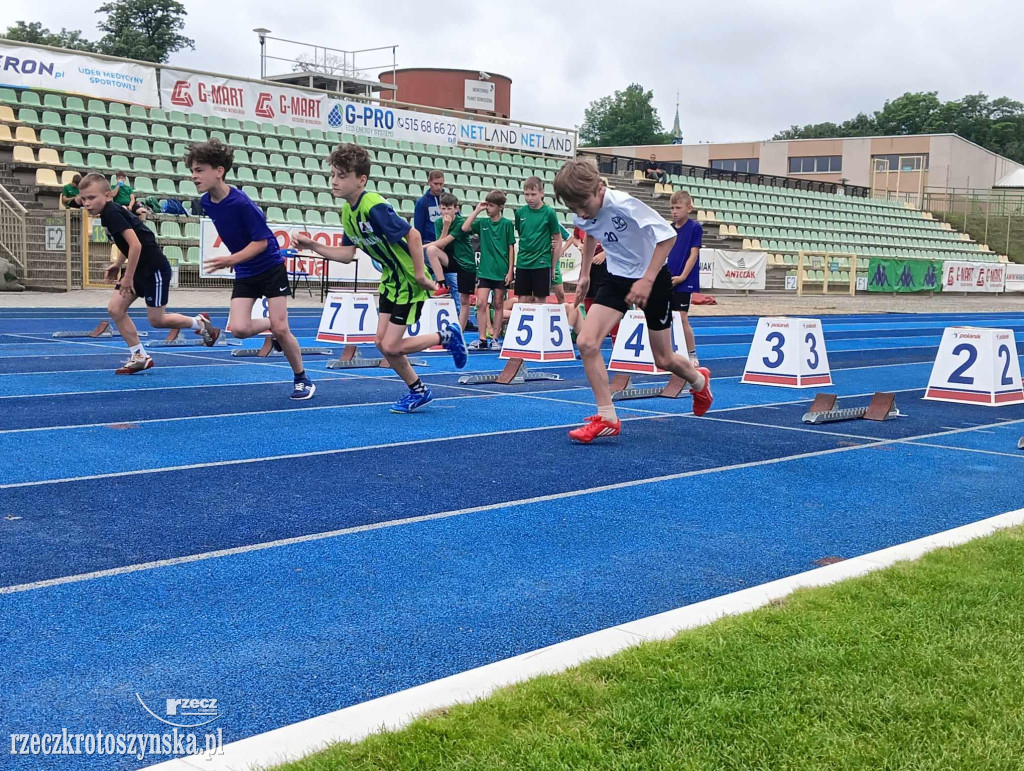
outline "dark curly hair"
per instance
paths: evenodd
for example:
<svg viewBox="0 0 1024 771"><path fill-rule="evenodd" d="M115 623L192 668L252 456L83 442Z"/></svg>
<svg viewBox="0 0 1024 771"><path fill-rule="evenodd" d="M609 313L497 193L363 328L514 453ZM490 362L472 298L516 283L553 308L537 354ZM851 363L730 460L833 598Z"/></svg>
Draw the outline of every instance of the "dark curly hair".
<svg viewBox="0 0 1024 771"><path fill-rule="evenodd" d="M208 165L214 168L223 167L226 175L233 167L233 150L218 139L212 139L208 141L195 144L190 147L185 157L184 163L190 170L195 162Z"/></svg>

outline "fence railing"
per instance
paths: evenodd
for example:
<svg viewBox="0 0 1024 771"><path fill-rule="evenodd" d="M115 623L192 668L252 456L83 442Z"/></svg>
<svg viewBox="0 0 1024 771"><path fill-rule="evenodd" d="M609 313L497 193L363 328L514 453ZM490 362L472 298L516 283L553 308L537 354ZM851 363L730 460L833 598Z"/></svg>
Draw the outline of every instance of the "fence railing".
<svg viewBox="0 0 1024 771"><path fill-rule="evenodd" d="M27 266L26 251L27 247L26 226L26 220L27 210L4 186L0 185L0 255L12 261L22 272L22 278L27 278Z"/></svg>
<svg viewBox="0 0 1024 771"><path fill-rule="evenodd" d="M1024 262L1024 191L958 188L944 188L933 187L925 189L921 208L932 213L937 219L947 222L955 229L968 233L974 240L987 245L995 252L1007 255L1013 262Z"/></svg>

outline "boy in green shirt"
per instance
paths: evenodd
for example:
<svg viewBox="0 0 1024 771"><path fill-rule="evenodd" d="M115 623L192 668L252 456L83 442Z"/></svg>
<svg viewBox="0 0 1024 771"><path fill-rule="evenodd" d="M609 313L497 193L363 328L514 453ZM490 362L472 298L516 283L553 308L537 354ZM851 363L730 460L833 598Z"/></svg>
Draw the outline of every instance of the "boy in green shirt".
<svg viewBox="0 0 1024 771"><path fill-rule="evenodd" d="M476 233L480 239L480 261L477 273L477 313L479 332L479 339L473 349L486 349L490 347L488 340L488 325L496 342L504 323L504 299L506 290L512 281L515 249L515 232L513 222L501 216L507 199L504 192L492 190L461 225L461 230L466 233ZM494 293L494 320L490 319L489 294ZM479 220L478 216L486 208L487 218Z"/></svg>
<svg viewBox="0 0 1024 771"><path fill-rule="evenodd" d="M81 204L77 201L80 193L78 186L82 179L82 175L76 173L73 177L70 183L63 186L61 194L61 204L66 208L81 208Z"/></svg>
<svg viewBox="0 0 1024 771"><path fill-rule="evenodd" d="M545 303L554 277L555 267L562 250L562 238L555 211L544 204L543 182L534 175L524 182L523 196L527 203L515 212L515 228L519 235L519 248L516 262L515 283L515 293L521 303Z"/></svg>
<svg viewBox="0 0 1024 771"><path fill-rule="evenodd" d="M476 258L469 233L462 230L461 226L465 219L458 211L458 198L450 193L443 193L439 198L440 217L433 223L436 240L426 246L427 258L434 275L441 276L451 272L457 272L457 284L461 301L459 316L460 326L464 331L467 327L470 309L470 301L475 291L476 277Z"/></svg>
<svg viewBox="0 0 1024 771"><path fill-rule="evenodd" d="M395 213L393 207L378 193L365 190L372 164L368 152L358 145L347 143L338 146L330 155L332 193L343 200L342 219L344 234L341 247L332 247L317 243L307 236L297 236L295 240L299 249L308 249L329 260L349 263L356 259L356 248L362 249L381 266L381 274L378 325L375 342L389 364L408 386L410 392L391 407L393 413L410 413L432 400L432 394L412 368L406 355L442 344L451 354L457 368L463 368L467 360L466 346L459 325L448 323L437 333L422 334L406 338L407 327L418 320L429 291L436 289L436 284L426 275L421 234Z"/></svg>

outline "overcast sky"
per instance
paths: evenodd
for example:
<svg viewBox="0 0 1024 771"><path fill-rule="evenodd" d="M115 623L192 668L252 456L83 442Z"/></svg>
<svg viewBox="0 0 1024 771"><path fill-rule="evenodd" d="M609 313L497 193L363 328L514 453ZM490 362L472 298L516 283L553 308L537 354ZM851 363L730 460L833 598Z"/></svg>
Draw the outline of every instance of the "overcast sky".
<svg viewBox="0 0 1024 771"><path fill-rule="evenodd" d="M881 107L885 99L910 91L937 90L943 101L978 92L1024 100L1020 45L1024 8L1012 2L872 0L839 3L832 0L727 0L705 3L594 0L577 5L529 0L463 3L248 0L244 3L184 0L189 13L185 33L196 40L196 50L174 54L171 64L246 76L259 76L258 41L251 28L264 25L276 36L351 50L397 44L399 67L435 66L484 70L512 77L512 118L569 127L579 124L588 103L636 81L654 92L655 104L667 130L672 124L677 87L685 142L761 140L793 124L840 120ZM5 27L17 20L39 21L51 29L80 28L87 37L97 37L95 8L103 2L5 0L0 22Z"/></svg>

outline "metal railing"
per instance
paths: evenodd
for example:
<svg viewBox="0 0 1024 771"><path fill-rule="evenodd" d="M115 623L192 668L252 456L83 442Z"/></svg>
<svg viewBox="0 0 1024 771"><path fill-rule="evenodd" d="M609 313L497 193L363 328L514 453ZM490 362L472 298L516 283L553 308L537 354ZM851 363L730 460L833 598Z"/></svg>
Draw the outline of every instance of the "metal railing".
<svg viewBox="0 0 1024 771"><path fill-rule="evenodd" d="M27 277L27 262L26 253L27 247L26 220L27 210L4 186L0 185L0 255L9 259L21 269L23 278Z"/></svg>
<svg viewBox="0 0 1024 771"><path fill-rule="evenodd" d="M841 192L848 196L868 198L870 194L870 188L847 184L839 184L752 172L739 172L694 165L671 161L658 160L658 165L670 174L707 179L724 180L794 190L831 193ZM631 173L648 159L614 155L582 147L577 151L580 156L589 156L595 158L599 169L603 174Z"/></svg>
<svg viewBox="0 0 1024 771"><path fill-rule="evenodd" d="M936 219L949 223L952 228L967 233L978 242L987 245L995 252L1006 255L1014 262L1024 262L1024 190L1005 190L958 188L927 187L923 193L921 209L932 213Z"/></svg>

